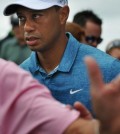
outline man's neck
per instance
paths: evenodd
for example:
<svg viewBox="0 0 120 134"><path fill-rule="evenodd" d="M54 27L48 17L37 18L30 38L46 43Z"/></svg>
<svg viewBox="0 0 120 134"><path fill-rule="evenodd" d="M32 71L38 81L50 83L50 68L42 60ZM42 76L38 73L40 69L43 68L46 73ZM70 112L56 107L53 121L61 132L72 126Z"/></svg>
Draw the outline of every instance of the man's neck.
<svg viewBox="0 0 120 134"><path fill-rule="evenodd" d="M49 50L45 52L37 52L38 59L41 66L44 70L48 73L55 69L57 65L58 66L59 65L63 55L66 47L67 41L63 44L65 45L59 44L59 47L57 47L53 49Z"/></svg>

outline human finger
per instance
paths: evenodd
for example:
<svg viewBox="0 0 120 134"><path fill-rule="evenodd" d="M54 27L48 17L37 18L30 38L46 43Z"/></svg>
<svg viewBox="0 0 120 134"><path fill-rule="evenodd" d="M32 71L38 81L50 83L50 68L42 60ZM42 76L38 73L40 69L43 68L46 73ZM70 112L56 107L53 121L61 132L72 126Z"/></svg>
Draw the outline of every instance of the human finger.
<svg viewBox="0 0 120 134"><path fill-rule="evenodd" d="M86 57L85 58L85 62L87 67L90 80L91 90L94 90L103 89L104 81L103 83L102 75L97 63L96 62L92 57L88 56Z"/></svg>
<svg viewBox="0 0 120 134"><path fill-rule="evenodd" d="M74 104L74 108L80 112L80 116L85 119L92 119L92 116L90 112L83 104L79 102L75 102Z"/></svg>

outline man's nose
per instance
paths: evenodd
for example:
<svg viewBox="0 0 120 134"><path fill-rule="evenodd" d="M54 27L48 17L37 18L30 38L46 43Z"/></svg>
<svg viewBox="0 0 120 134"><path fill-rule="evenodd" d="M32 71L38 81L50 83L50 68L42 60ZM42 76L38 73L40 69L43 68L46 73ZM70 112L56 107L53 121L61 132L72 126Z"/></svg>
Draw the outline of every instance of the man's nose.
<svg viewBox="0 0 120 134"><path fill-rule="evenodd" d="M24 27L24 31L26 32L30 32L34 31L34 26L32 22L30 21L26 21Z"/></svg>

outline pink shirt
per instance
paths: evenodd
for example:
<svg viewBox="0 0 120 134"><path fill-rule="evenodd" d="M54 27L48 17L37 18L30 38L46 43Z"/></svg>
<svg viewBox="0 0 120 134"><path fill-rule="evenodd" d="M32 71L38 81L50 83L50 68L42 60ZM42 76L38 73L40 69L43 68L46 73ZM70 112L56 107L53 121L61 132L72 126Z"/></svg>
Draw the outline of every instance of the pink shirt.
<svg viewBox="0 0 120 134"><path fill-rule="evenodd" d="M65 129L76 119L78 118L79 114L80 113L74 110L71 110L65 107L60 103L54 99L51 95L50 91L44 86L40 84L37 80L33 79L31 75L18 67L18 66L11 62L10 62L0 59L0 134L30 134L62 134Z"/></svg>

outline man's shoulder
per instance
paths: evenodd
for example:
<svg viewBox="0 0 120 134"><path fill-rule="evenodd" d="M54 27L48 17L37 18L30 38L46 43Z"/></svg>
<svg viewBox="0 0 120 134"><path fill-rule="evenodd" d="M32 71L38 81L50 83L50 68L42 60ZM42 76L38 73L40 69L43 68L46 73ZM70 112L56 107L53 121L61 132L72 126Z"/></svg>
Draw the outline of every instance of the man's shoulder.
<svg viewBox="0 0 120 134"><path fill-rule="evenodd" d="M20 64L20 67L28 71L33 70L33 68L35 68L37 63L35 62L37 62L35 56L35 52L32 52L30 56L23 62Z"/></svg>
<svg viewBox="0 0 120 134"><path fill-rule="evenodd" d="M8 39L2 43L1 51L2 50L3 50L6 49L4 50L9 49L14 49L11 47L16 46L17 42L17 39L15 38L11 38L9 39Z"/></svg>
<svg viewBox="0 0 120 134"><path fill-rule="evenodd" d="M24 61L20 64L20 66L21 68L26 69L30 67L31 65L31 58L29 57Z"/></svg>
<svg viewBox="0 0 120 134"><path fill-rule="evenodd" d="M91 57L96 58L101 61L102 60L107 60L108 59L112 61L115 60L115 59L111 57L111 56L107 54L103 51L97 48L95 48L91 46L85 44L81 44L81 46L79 50L79 54L83 55L84 56L93 56Z"/></svg>
<svg viewBox="0 0 120 134"><path fill-rule="evenodd" d="M80 48L77 55L77 59L79 62L79 58L81 61L82 59L83 61L86 56L90 56L95 59L98 64L99 65L103 68L101 69L105 68L104 69L106 68L109 69L113 68L114 64L117 66L117 64L119 68L120 66L120 62L111 56L107 54L103 51L93 47L83 44L81 44Z"/></svg>
<svg viewBox="0 0 120 134"><path fill-rule="evenodd" d="M103 67L103 66L107 68L111 67L111 65L112 67L114 63L119 64L120 64L120 63L117 63L115 59L115 58L112 57L101 50L93 47L89 45L81 43L74 39L75 38L71 35L69 35L69 39L68 44L69 48L68 46L69 53L71 51L73 56L73 54L75 55L76 53L76 57L75 60L78 61L74 63L79 64L85 60L83 59L87 56L90 56L95 59L98 64Z"/></svg>
<svg viewBox="0 0 120 134"><path fill-rule="evenodd" d="M3 42L4 46L6 44L11 44L11 45L16 43L17 41L18 40L14 37L12 38L10 38Z"/></svg>

